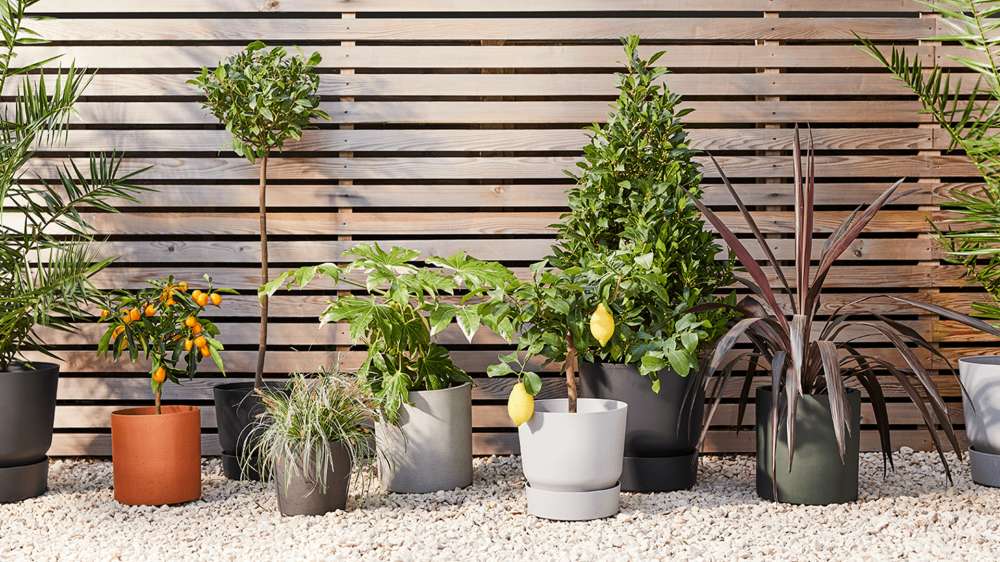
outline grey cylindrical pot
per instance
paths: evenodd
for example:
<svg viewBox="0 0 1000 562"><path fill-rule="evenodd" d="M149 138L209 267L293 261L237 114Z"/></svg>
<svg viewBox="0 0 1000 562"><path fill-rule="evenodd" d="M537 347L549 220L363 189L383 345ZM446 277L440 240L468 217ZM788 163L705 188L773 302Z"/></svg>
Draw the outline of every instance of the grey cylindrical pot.
<svg viewBox="0 0 1000 562"><path fill-rule="evenodd" d="M336 443L331 446L334 462L332 467L327 467L325 490L316 476L308 471L303 471L299 465L288 475L288 462L297 462L282 458L275 461L275 482L280 513L285 516L308 515L320 515L333 511L346 509L348 497L352 465L346 448L341 443Z"/></svg>
<svg viewBox="0 0 1000 562"><path fill-rule="evenodd" d="M778 442L776 450L776 481L777 497L774 497L771 471L770 408L772 397L770 387L758 388L756 403L757 493L762 498L783 503L810 505L824 505L856 501L858 497L858 479L860 436L860 392L851 388L846 392L849 432L845 432L846 445L845 460L841 462L835 435L828 395L806 395L801 397L797 405L795 448L792 466L789 470L786 418L779 415Z"/></svg>
<svg viewBox="0 0 1000 562"><path fill-rule="evenodd" d="M622 468L626 423L629 406L619 401L582 398L578 400L576 413L568 413L567 399L536 400L534 415L529 421L520 425L518 429L523 472L528 482L527 495L529 513L548 519L580 521L608 517L617 513L619 506L619 480Z"/></svg>
<svg viewBox="0 0 1000 562"><path fill-rule="evenodd" d="M377 444L379 451L379 473L383 487L388 491L402 493L422 493L466 487L472 483L471 383L467 383L460 386L434 391L410 391L407 404L401 408L398 427L378 421L375 427Z"/></svg>
<svg viewBox="0 0 1000 562"><path fill-rule="evenodd" d="M0 503L14 502L40 495L47 489L47 473L48 465L46 454L51 445L57 393L59 366L48 363L34 363L31 370L22 365L14 363L6 371L0 371Z"/></svg>
<svg viewBox="0 0 1000 562"><path fill-rule="evenodd" d="M636 367L625 364L583 362L580 366L581 379L580 396L621 401L628 404L628 415L625 438L623 472L621 482L623 491L638 492L665 492L692 488L697 479L697 443L703 420L704 393L702 388L695 389L685 402L689 385L693 383L695 377L681 377L669 369L659 372L661 384L660 393L653 392L649 378L641 375Z"/></svg>
<svg viewBox="0 0 1000 562"><path fill-rule="evenodd" d="M974 356L959 359L960 378L963 391L962 395L966 437L970 447L970 467L973 481L983 486L1000 487L1000 356Z"/></svg>

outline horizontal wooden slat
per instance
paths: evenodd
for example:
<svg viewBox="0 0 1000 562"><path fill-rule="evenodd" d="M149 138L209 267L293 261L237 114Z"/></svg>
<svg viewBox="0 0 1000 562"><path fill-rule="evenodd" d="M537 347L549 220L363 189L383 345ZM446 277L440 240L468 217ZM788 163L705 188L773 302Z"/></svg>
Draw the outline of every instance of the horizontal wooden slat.
<svg viewBox="0 0 1000 562"><path fill-rule="evenodd" d="M320 106L331 115L331 124L470 124L586 124L605 121L610 107L609 102L599 101L486 101L366 101L362 102L324 102ZM692 101L684 105L694 111L684 119L691 124L767 123L791 123L813 121L821 114L824 123L927 123L930 117L921 113L919 103L908 101ZM212 125L217 124L216 118L202 108L198 102L85 102L77 104L77 123L91 125Z"/></svg>
<svg viewBox="0 0 1000 562"><path fill-rule="evenodd" d="M615 74L608 72L601 73L483 74L458 73L438 74L321 74L319 93L324 96L364 96L368 97L399 96L519 96L528 97L551 96L612 96L617 94ZM800 72L785 74L767 74L739 71L734 73L670 74L663 78L673 92L687 96L840 95L908 95L910 91L889 75L882 73L841 74ZM185 82L193 75L189 72L169 74L117 74L103 70L95 76L85 92L86 96L115 96L148 98L158 96L199 96L199 89ZM19 82L15 77L4 85L3 95L13 95ZM963 81L962 88L967 92L972 90L973 81Z"/></svg>
<svg viewBox="0 0 1000 562"><path fill-rule="evenodd" d="M396 69L542 68L623 68L621 46L589 46L423 46L417 50L406 46L323 46L309 47L323 56L321 68ZM677 45L671 47L659 63L676 69L787 67L822 68L878 68L880 64L855 46L778 45L774 46L730 45ZM241 46L123 46L74 46L71 53L78 67L116 69L142 68L159 69L191 69L215 65L222 59L239 51ZM57 46L30 46L19 49L18 64L28 65L64 53L65 48ZM908 50L911 57L918 56L929 62L936 57L933 47L914 46ZM646 57L658 48L644 45L639 51ZM954 66L958 64L938 57L943 65Z"/></svg>
<svg viewBox="0 0 1000 562"><path fill-rule="evenodd" d="M271 42L307 41L522 40L614 40L630 34L640 35L645 40L736 40L757 39L780 40L854 40L854 33L874 39L909 39L933 35L935 28L933 20L889 18L785 18L774 20L758 18L542 18L478 18L276 19L90 19L83 26L77 20L45 20L31 26L50 41L139 41L203 42L208 41L251 41L259 39Z"/></svg>
<svg viewBox="0 0 1000 562"><path fill-rule="evenodd" d="M48 0L33 7L32 13L88 13L150 12L189 13L197 16L204 13L237 12L327 12L331 13L350 12L364 13L377 12L607 12L610 8L606 0L576 0L569 5L563 0L512 0L502 3L486 0L291 0L262 4L257 0L176 0L162 4L149 4L141 0ZM824 0L617 0L612 11L718 11L761 12L765 11L844 12L918 12L919 6L907 0L839 0L835 3Z"/></svg>
<svg viewBox="0 0 1000 562"><path fill-rule="evenodd" d="M559 129L425 129L347 130L317 129L306 131L301 140L287 143L282 150L283 154L298 152L488 152L513 151L534 152L557 151L579 151L588 143L589 134L581 128ZM228 152L231 147L229 134L221 130L77 130L70 134L65 144L44 148L59 151L178 152ZM905 150L937 148L935 139L945 136L941 130L925 128L815 129L813 134L816 150ZM690 132L691 148L709 151L729 151L792 150L794 131L787 129L697 129Z"/></svg>

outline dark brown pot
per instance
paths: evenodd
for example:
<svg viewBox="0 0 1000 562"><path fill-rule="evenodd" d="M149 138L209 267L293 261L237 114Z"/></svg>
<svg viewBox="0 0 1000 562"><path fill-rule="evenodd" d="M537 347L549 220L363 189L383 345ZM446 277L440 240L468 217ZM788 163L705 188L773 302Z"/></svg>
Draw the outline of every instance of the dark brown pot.
<svg viewBox="0 0 1000 562"><path fill-rule="evenodd" d="M156 415L154 407L132 408L113 412L111 418L115 500L125 505L167 505L193 501L201 498L201 472L200 409L189 406L162 406L162 414Z"/></svg>

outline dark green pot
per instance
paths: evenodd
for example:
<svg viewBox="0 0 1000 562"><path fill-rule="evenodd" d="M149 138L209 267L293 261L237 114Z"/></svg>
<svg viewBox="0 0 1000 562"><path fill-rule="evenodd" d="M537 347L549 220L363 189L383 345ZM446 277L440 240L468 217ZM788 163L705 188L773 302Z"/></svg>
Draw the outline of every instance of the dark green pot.
<svg viewBox="0 0 1000 562"><path fill-rule="evenodd" d="M838 450L828 396L824 395L807 395L800 398L797 407L795 449L791 471L789 465L785 415L779 415L778 442L776 450L775 488L770 470L771 451L770 434L770 410L772 398L770 387L762 387L757 390L756 407L757 493L761 498L782 503L810 505L823 505L856 501L858 497L858 477L860 434L860 392L851 388L846 394L850 432L846 435L846 453L842 463Z"/></svg>

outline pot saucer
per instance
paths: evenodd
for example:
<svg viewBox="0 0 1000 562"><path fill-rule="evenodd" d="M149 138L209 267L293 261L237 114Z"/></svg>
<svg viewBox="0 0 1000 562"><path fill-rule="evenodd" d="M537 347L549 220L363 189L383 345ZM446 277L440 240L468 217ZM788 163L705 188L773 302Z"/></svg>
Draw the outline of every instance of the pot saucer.
<svg viewBox="0 0 1000 562"><path fill-rule="evenodd" d="M977 451L970 447L969 450L969 462L972 478L975 483L983 486L992 487L1000 487L1000 455Z"/></svg>
<svg viewBox="0 0 1000 562"><path fill-rule="evenodd" d="M0 467L0 504L17 502L43 494L47 489L47 478L49 463L48 458L44 458L36 463L17 466Z"/></svg>
<svg viewBox="0 0 1000 562"><path fill-rule="evenodd" d="M525 489L528 505L528 513L539 518L566 521L585 521L609 517L618 513L620 504L620 484L604 490L586 491L555 491L539 489L526 484Z"/></svg>

